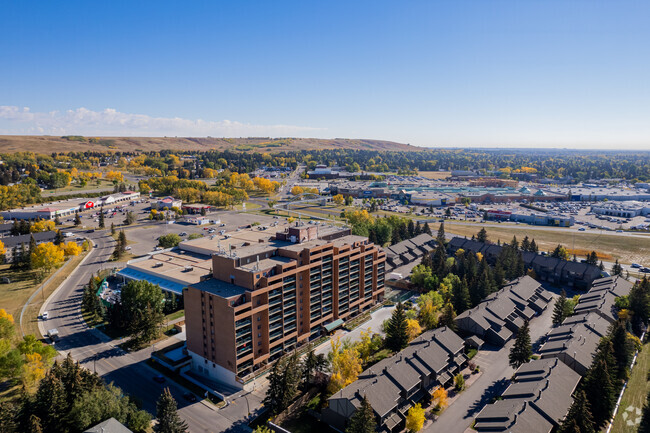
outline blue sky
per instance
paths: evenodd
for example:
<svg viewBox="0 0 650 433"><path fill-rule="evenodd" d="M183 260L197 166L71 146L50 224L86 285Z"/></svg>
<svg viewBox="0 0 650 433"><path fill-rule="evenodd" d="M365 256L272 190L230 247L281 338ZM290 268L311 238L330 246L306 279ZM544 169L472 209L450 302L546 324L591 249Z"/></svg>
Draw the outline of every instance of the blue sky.
<svg viewBox="0 0 650 433"><path fill-rule="evenodd" d="M392 140L423 146L470 146L620 148L650 149L650 1L493 0L363 1L216 1L206 2L154 1L65 2L4 0L0 6L0 134L164 135L195 136L291 136L369 138Z"/></svg>

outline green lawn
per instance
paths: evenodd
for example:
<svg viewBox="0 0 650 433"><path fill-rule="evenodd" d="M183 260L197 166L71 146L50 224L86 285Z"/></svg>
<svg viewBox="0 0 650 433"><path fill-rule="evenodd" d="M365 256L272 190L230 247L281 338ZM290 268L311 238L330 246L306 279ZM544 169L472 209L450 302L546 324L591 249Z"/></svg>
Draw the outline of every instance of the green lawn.
<svg viewBox="0 0 650 433"><path fill-rule="evenodd" d="M650 343L646 343L644 346L637 359L637 363L632 370L628 385L622 397L620 406L611 431L613 433L636 433L637 429L636 425L628 425L627 423L630 419L635 420L637 417L635 410L627 411L629 407L642 409L646 401L647 394L650 390L650 382L647 380L650 369ZM627 413L627 418L624 414Z"/></svg>

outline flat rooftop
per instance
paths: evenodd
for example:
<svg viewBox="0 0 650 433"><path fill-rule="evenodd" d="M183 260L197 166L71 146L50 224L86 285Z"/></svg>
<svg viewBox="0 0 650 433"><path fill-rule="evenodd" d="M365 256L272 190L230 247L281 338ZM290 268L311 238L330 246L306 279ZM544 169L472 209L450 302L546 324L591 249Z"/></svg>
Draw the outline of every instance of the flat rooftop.
<svg viewBox="0 0 650 433"><path fill-rule="evenodd" d="M246 293L247 289L243 287L219 280L215 278L213 278L191 285L191 287L203 291L225 298L229 298L242 295Z"/></svg>

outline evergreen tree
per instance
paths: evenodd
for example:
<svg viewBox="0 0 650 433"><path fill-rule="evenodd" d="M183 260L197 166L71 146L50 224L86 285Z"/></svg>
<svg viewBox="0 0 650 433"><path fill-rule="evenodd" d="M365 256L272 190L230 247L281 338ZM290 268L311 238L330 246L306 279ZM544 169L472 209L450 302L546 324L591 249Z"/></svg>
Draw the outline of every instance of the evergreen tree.
<svg viewBox="0 0 650 433"><path fill-rule="evenodd" d="M360 407L356 410L351 418L345 433L374 433L376 430L376 422L373 410L366 396L364 394Z"/></svg>
<svg viewBox="0 0 650 433"><path fill-rule="evenodd" d="M13 226L12 227L10 231L11 236L17 236L21 234L18 220L14 220Z"/></svg>
<svg viewBox="0 0 650 433"><path fill-rule="evenodd" d="M43 433L43 431L40 418L32 414L29 420L29 432L32 433Z"/></svg>
<svg viewBox="0 0 650 433"><path fill-rule="evenodd" d="M553 311L552 322L554 325L558 325L562 323L566 317L565 313L567 309L567 303L566 292L562 289L560 297L556 300Z"/></svg>
<svg viewBox="0 0 650 433"><path fill-rule="evenodd" d="M120 246L120 250L122 253L126 251L126 246L127 248L128 242L124 230L121 230L118 236L119 246Z"/></svg>
<svg viewBox="0 0 650 433"><path fill-rule="evenodd" d="M484 227L482 227L480 231L477 233L477 237L476 238L478 242L488 242L488 238L487 233Z"/></svg>
<svg viewBox="0 0 650 433"><path fill-rule="evenodd" d="M439 246L440 245L446 245L446 237L444 225L444 222L441 222L439 228L437 232L436 240Z"/></svg>
<svg viewBox="0 0 650 433"><path fill-rule="evenodd" d="M58 378L51 369L41 381L35 396L34 405L34 413L40 420L42 428L45 433L56 433L60 431L60 427L69 407L67 402L65 390L59 376Z"/></svg>
<svg viewBox="0 0 650 433"><path fill-rule="evenodd" d="M111 235L115 235L116 232L114 223L112 221L111 223Z"/></svg>
<svg viewBox="0 0 650 433"><path fill-rule="evenodd" d="M616 402L616 392L605 361L601 359L592 364L584 379L583 389L587 397L589 405L593 414L593 421L596 430L600 430L604 426L611 416Z"/></svg>
<svg viewBox="0 0 650 433"><path fill-rule="evenodd" d="M75 211L74 226L78 226L81 225L81 219L77 211Z"/></svg>
<svg viewBox="0 0 650 433"><path fill-rule="evenodd" d="M263 403L268 407L272 414L278 414L288 407L294 399L296 395L302 374L303 373L299 362L297 353L295 353L288 358L282 359L274 364L268 378L269 382L269 387Z"/></svg>
<svg viewBox="0 0 650 433"><path fill-rule="evenodd" d="M415 235L415 227L414 223L412 219L409 219L407 227L409 238L409 239L414 237Z"/></svg>
<svg viewBox="0 0 650 433"><path fill-rule="evenodd" d="M605 268L603 263L602 260L601 260L598 266L601 271L604 271Z"/></svg>
<svg viewBox="0 0 650 433"><path fill-rule="evenodd" d="M61 231L62 230L56 230L56 236L55 234L54 244L56 245L60 245L65 242L64 239L64 237Z"/></svg>
<svg viewBox="0 0 650 433"><path fill-rule="evenodd" d="M467 284L467 280L463 279L460 284L454 284L452 291L452 301L455 311L461 313L470 308L471 304L470 296Z"/></svg>
<svg viewBox="0 0 650 433"><path fill-rule="evenodd" d="M628 297L630 310L634 311L634 317L644 323L646 323L650 317L650 281L645 277L640 281L636 282L630 292Z"/></svg>
<svg viewBox="0 0 650 433"><path fill-rule="evenodd" d="M406 318L403 305L399 302L392 314L387 326L385 343L387 348L396 352L405 348L408 344L408 339Z"/></svg>
<svg viewBox="0 0 650 433"><path fill-rule="evenodd" d="M513 236L513 239L511 241L510 246L515 249L519 249L519 243L516 237L517 236Z"/></svg>
<svg viewBox="0 0 650 433"><path fill-rule="evenodd" d="M403 220L398 226L399 234L401 240L406 240L410 238L409 233L407 222Z"/></svg>
<svg viewBox="0 0 650 433"><path fill-rule="evenodd" d="M402 240L400 236L399 230L395 229L393 229L391 235L391 244L394 245L398 243Z"/></svg>
<svg viewBox="0 0 650 433"><path fill-rule="evenodd" d="M418 222L417 220L416 226L415 224L415 229L414 233L416 237L422 233L422 227L419 220Z"/></svg>
<svg viewBox="0 0 650 433"><path fill-rule="evenodd" d="M427 234L432 235L432 232L428 223L429 222L425 222L423 229L423 232Z"/></svg>
<svg viewBox="0 0 650 433"><path fill-rule="evenodd" d="M612 267L612 275L617 276L621 275L623 270L621 265L619 263L618 259L616 259L615 263Z"/></svg>
<svg viewBox="0 0 650 433"><path fill-rule="evenodd" d="M327 366L328 362L326 357L322 354L315 354L313 347L310 343L309 349L303 361L302 367L303 371L303 375L302 380L304 385L308 385L312 383L313 378L315 372L320 372L324 371Z"/></svg>
<svg viewBox="0 0 650 433"><path fill-rule="evenodd" d="M597 350L594 356L594 363L601 361L603 361L607 367L609 375L615 387L617 393L622 383L616 379L618 377L617 364L616 358L614 354L614 348L610 337L603 337L599 343Z"/></svg>
<svg viewBox="0 0 650 433"><path fill-rule="evenodd" d="M593 251L587 255L586 263L592 265L597 266L598 262L598 257L596 252L594 251Z"/></svg>
<svg viewBox="0 0 650 433"><path fill-rule="evenodd" d="M628 339L625 327L621 322L614 323L610 332L611 340L613 347L613 352L616 359L617 369L617 375L619 379L624 380L627 378L628 368L631 362L634 350L633 343Z"/></svg>
<svg viewBox="0 0 650 433"><path fill-rule="evenodd" d="M155 430L160 433L184 433L188 431L186 423L179 416L177 412L177 404L170 392L169 388L165 388L162 395L160 397L157 402L157 417L158 423Z"/></svg>
<svg viewBox="0 0 650 433"><path fill-rule="evenodd" d="M454 320L456 316L452 303L447 303L444 307L439 318L438 324L440 328L441 327L445 326L455 331L456 327Z"/></svg>
<svg viewBox="0 0 650 433"><path fill-rule="evenodd" d="M103 206L100 209L99 215L99 219L98 228L100 229L104 229L105 227L104 215Z"/></svg>
<svg viewBox="0 0 650 433"><path fill-rule="evenodd" d="M29 253L25 256L27 257L26 262L28 259L29 267L30 269L34 269L34 266L32 265L31 254L35 250L36 246L36 242L34 237L32 233L32 235L30 235L29 249ZM25 254L24 251L23 254Z"/></svg>
<svg viewBox="0 0 650 433"><path fill-rule="evenodd" d="M15 405L7 401L2 401L0 404L0 431L4 433L13 433L17 432L17 425L16 420L18 415L17 408Z"/></svg>
<svg viewBox="0 0 650 433"><path fill-rule="evenodd" d="M31 256L27 247L25 243L21 243L20 255L20 259L21 267L24 268L30 268L31 266ZM31 246L31 241L30 244Z"/></svg>
<svg viewBox="0 0 650 433"><path fill-rule="evenodd" d="M516 340L510 351L509 360L510 365L515 369L519 368L520 366L529 361L532 355L532 348L528 321L525 321L524 323L518 331Z"/></svg>
<svg viewBox="0 0 650 433"><path fill-rule="evenodd" d="M531 244L530 243L528 236L525 236L521 243L521 250L524 251L530 251Z"/></svg>
<svg viewBox="0 0 650 433"><path fill-rule="evenodd" d="M534 239L532 239L530 246L530 251L536 253L538 252L538 248L537 244L536 244Z"/></svg>
<svg viewBox="0 0 650 433"><path fill-rule="evenodd" d="M592 414L584 391L578 391L574 397L574 401L558 432L559 433L595 433L595 432Z"/></svg>

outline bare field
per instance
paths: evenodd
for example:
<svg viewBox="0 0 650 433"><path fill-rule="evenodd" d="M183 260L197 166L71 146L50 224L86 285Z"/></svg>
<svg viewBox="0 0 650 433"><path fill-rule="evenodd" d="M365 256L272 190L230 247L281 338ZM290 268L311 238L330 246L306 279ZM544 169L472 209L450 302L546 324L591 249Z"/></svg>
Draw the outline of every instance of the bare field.
<svg viewBox="0 0 650 433"><path fill-rule="evenodd" d="M0 136L0 149L6 153L25 151L48 154L52 152L87 151L158 151L167 149L178 150L197 150L201 151L214 150L226 150L264 152L327 149L386 150L397 151L418 151L424 149L406 144L380 140L360 139L336 139L290 138L277 139L269 138L224 138L202 137L193 138L187 137L77 137L70 139L52 136Z"/></svg>
<svg viewBox="0 0 650 433"><path fill-rule="evenodd" d="M540 249L546 251L554 249L559 243L570 249L592 251L611 255L614 259L618 258L623 263L639 263L646 266L650 264L650 239L636 237L586 233L567 232L537 229L531 230L521 226L513 227L496 227L478 224L475 226L455 225L447 220L445 224L445 232L470 237L478 232L481 227L485 227L489 239L494 242L509 242L515 235L520 242L527 235L530 239L534 238ZM438 230L438 225L434 224L430 226L433 231Z"/></svg>

